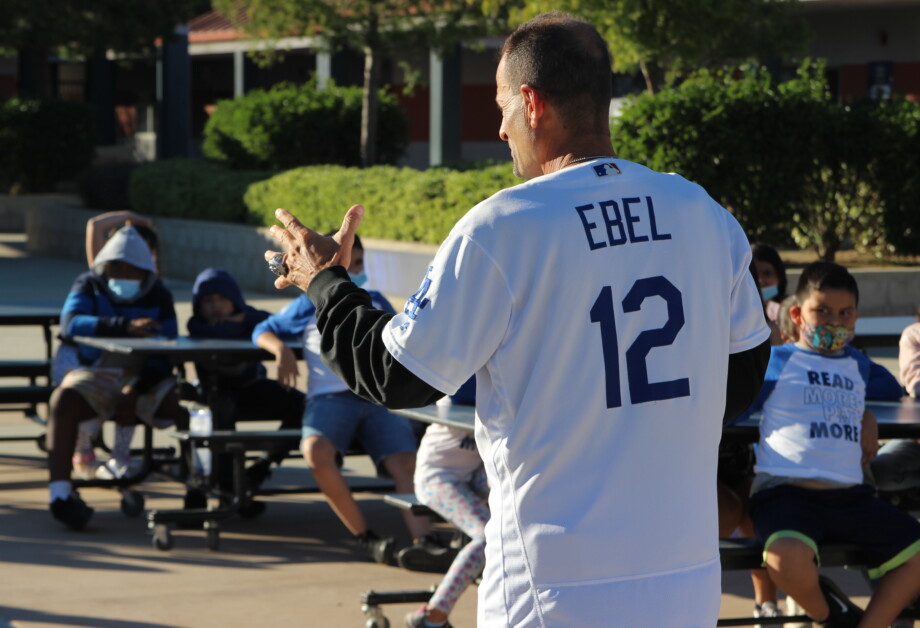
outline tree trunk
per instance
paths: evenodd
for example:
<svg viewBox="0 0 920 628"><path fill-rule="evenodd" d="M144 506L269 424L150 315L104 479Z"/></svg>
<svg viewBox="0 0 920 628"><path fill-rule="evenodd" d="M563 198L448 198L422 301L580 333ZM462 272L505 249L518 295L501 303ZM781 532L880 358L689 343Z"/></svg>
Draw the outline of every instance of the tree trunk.
<svg viewBox="0 0 920 628"><path fill-rule="evenodd" d="M370 167L376 163L377 153L377 137L379 99L378 95L380 40L378 30L378 20L375 13L370 17L368 32L364 48L365 59L364 72L364 90L362 108L361 131L361 142L360 146L362 167Z"/></svg>
<svg viewBox="0 0 920 628"><path fill-rule="evenodd" d="M657 63L653 61L639 61L640 69L643 76L648 94L654 95L663 81L661 69Z"/></svg>

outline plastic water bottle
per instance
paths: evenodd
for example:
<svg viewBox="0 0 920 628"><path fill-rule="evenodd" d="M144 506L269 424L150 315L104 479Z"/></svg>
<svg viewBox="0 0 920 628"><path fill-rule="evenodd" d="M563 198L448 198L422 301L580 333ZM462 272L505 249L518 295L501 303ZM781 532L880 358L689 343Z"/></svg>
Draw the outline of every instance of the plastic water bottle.
<svg viewBox="0 0 920 628"><path fill-rule="evenodd" d="M197 436L203 436L210 435L213 429L212 420L212 414L210 409L206 407L199 407L190 415L190 434ZM195 450L195 462L196 470L206 477L210 475L211 471L211 450L206 447L197 447Z"/></svg>

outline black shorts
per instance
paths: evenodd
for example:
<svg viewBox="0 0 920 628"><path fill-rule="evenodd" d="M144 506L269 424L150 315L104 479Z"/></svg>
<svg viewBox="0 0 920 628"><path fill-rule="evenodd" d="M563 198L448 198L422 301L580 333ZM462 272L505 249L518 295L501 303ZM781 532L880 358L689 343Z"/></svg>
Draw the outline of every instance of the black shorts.
<svg viewBox="0 0 920 628"><path fill-rule="evenodd" d="M870 578L877 578L899 566L920 552L920 522L905 512L877 498L871 487L863 485L842 489L811 489L788 485L782 485L757 492L751 497L750 510L758 539L767 547L777 538L788 537L797 538L811 546L820 562L817 547L823 543L849 543L857 545L866 553Z"/></svg>
<svg viewBox="0 0 920 628"><path fill-rule="evenodd" d="M755 463L752 444L728 440L723 438L719 445L718 458L717 479L733 490L746 485L745 482L754 476L753 467Z"/></svg>

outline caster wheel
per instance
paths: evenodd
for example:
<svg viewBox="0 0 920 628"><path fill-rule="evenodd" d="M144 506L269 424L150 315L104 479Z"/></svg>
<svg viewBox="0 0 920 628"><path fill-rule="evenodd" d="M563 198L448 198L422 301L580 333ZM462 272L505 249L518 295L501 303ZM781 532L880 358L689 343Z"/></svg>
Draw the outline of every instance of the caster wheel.
<svg viewBox="0 0 920 628"><path fill-rule="evenodd" d="M122 493L121 507L121 511L128 517L134 518L139 516L144 511L145 499L143 495L136 491L126 491Z"/></svg>
<svg viewBox="0 0 920 628"><path fill-rule="evenodd" d="M209 528L207 531L207 546L209 550L215 551L219 550L220 544L219 529L215 528Z"/></svg>
<svg viewBox="0 0 920 628"><path fill-rule="evenodd" d="M366 628L389 628L390 624L389 620L384 617L380 619L369 619L366 623Z"/></svg>
<svg viewBox="0 0 920 628"><path fill-rule="evenodd" d="M154 529L153 534L153 545L155 549L162 551L169 551L174 546L174 540L167 526L159 523Z"/></svg>

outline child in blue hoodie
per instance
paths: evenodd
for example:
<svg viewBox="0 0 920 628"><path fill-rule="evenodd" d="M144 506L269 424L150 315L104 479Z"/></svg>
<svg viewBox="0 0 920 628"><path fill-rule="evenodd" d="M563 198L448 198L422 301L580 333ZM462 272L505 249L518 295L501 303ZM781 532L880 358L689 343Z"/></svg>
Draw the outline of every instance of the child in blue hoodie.
<svg viewBox="0 0 920 628"><path fill-rule="evenodd" d="M221 402L232 406L232 424L219 426L222 429L234 429L237 420L268 419L280 420L282 429L299 429L304 409L304 394L275 380L266 378L266 369L259 361L246 361L229 364L211 365L196 363L196 369L201 387L214 380L220 392ZM270 316L269 312L247 305L237 281L225 269L209 268L198 274L193 289L193 315L186 324L191 337L249 340L255 327ZM269 476L271 463L280 464L287 455L286 447L267 452L264 457L249 467L247 473L250 488L256 488ZM205 400L205 391L200 390L199 395Z"/></svg>
<svg viewBox="0 0 920 628"><path fill-rule="evenodd" d="M79 336L154 336L177 337L177 327L172 295L156 276L154 261L148 246L133 227L124 227L114 234L94 259L93 270L77 277L65 302L61 317L62 350L57 353L56 361L69 362L69 367L51 398L48 436L50 509L54 517L72 529L81 530L95 512L75 492L70 478L79 425L88 421L113 419L118 423L111 459L100 471L106 471L108 477L123 477L128 474L131 438L138 420L153 424L154 418L174 421L183 417L169 363L162 359L150 358L139 364L115 365L106 362L101 350L76 344L72 338Z"/></svg>

